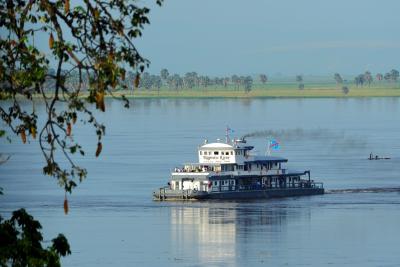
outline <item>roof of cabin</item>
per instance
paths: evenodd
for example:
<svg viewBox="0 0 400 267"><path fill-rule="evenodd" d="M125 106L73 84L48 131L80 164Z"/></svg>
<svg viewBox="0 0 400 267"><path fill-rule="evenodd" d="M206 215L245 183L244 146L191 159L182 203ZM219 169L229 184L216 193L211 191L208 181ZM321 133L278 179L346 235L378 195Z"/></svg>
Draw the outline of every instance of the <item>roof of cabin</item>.
<svg viewBox="0 0 400 267"><path fill-rule="evenodd" d="M270 156L250 156L244 161L247 162L265 163L274 162L287 162L288 160L288 159L280 157Z"/></svg>
<svg viewBox="0 0 400 267"><path fill-rule="evenodd" d="M233 146L225 143L209 143L207 144L203 145L199 148L233 148Z"/></svg>
<svg viewBox="0 0 400 267"><path fill-rule="evenodd" d="M251 150L255 147L251 146L233 146L229 144L225 143L219 143L215 142L217 143L211 143L200 146L200 149L234 149Z"/></svg>

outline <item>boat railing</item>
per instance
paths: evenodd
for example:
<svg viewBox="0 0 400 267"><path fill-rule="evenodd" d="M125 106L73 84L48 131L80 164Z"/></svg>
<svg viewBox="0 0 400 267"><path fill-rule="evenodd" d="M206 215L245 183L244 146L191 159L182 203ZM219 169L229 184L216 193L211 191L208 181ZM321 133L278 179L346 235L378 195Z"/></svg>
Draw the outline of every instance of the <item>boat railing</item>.
<svg viewBox="0 0 400 267"><path fill-rule="evenodd" d="M186 167L188 168L175 168L171 171L174 173L211 173L216 176L231 175L277 175L288 174L290 170L286 169L271 169L267 170L263 169L263 170L258 169L254 170L244 170L224 171L216 170L212 168L202 167L190 168Z"/></svg>
<svg viewBox="0 0 400 267"><path fill-rule="evenodd" d="M207 168L174 168L172 171L172 172L177 173L204 173L209 172L211 171Z"/></svg>
<svg viewBox="0 0 400 267"><path fill-rule="evenodd" d="M212 186L211 191L215 192L226 191L243 191L260 190L283 189L293 189L304 188L323 189L323 183L304 180L298 182L284 183L261 184L241 185L228 185Z"/></svg>
<svg viewBox="0 0 400 267"><path fill-rule="evenodd" d="M217 171L219 172L213 171L209 171L211 172L216 176L232 175L236 176L241 175L239 176L252 175L277 175L288 174L290 170L286 169L271 169L267 170L263 169L264 170L257 169L255 170L244 170L224 171Z"/></svg>

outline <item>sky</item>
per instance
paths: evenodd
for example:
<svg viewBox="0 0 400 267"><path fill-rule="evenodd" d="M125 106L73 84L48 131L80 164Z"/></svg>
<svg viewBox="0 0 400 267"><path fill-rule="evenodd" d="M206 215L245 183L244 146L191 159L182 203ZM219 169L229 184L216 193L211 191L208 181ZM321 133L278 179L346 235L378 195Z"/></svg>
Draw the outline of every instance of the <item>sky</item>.
<svg viewBox="0 0 400 267"><path fill-rule="evenodd" d="M387 71L400 67L400 35L398 34L400 26L400 1L396 0L255 0L248 1L230 0L165 0L163 7L151 6L150 18L151 24L145 28L143 37L136 42L140 52L152 62L149 72L158 73L163 68L168 68L169 72L183 74L189 71L195 71L202 74L213 75L251 74L264 73L272 75L330 75L335 72L352 75L369 70L374 73Z"/></svg>

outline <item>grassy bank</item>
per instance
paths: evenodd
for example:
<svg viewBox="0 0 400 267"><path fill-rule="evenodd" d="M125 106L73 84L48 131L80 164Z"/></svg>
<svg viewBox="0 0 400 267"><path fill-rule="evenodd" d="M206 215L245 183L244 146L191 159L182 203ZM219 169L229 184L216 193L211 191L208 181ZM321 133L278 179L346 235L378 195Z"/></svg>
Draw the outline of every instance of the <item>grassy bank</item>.
<svg viewBox="0 0 400 267"><path fill-rule="evenodd" d="M255 85L250 92L245 93L243 89L236 90L232 88L215 87L186 89L175 90L163 87L159 90L152 89L148 90L140 88L132 91L116 91L112 94L117 97L123 95L129 98L336 98L367 97L400 97L400 86L392 84L385 84L360 87L352 86L348 86L349 90L349 94L344 94L341 88L333 84L306 84L305 90L299 90L296 83L278 83L280 84ZM33 97L36 98L42 98L41 94ZM81 94L82 98L88 95L85 93ZM111 97L109 94L107 97Z"/></svg>
<svg viewBox="0 0 400 267"><path fill-rule="evenodd" d="M400 88L391 88L387 86L375 86L359 88L353 88L349 87L350 90L348 94L344 94L341 89L335 86L324 86L310 86L303 90L296 89L296 86L272 86L265 88L255 87L248 93L246 93L242 90L238 90L219 88L210 88L206 90L199 88L194 89L170 90L162 88L160 91L154 90L139 90L119 92L115 95L124 94L128 97L143 98L270 98L322 98L367 97L400 97Z"/></svg>

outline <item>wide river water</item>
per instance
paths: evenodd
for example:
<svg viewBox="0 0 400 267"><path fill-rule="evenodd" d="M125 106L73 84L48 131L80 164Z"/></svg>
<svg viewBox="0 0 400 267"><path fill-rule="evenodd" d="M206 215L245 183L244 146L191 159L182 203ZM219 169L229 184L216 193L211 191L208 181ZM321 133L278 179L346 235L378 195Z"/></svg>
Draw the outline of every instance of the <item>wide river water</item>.
<svg viewBox="0 0 400 267"><path fill-rule="evenodd" d="M12 155L8 162L0 166L0 184L6 194L0 197L0 214L7 218L12 210L24 207L42 222L46 245L59 231L67 235L73 252L63 260L63 266L290 266L298 265L303 266L400 266L400 127L400 98L361 98L356 99L259 99L249 100L193 99L133 100L131 109L124 109L121 102L112 99L107 102L107 112L98 116L107 126L107 134L104 139L103 153L97 160L94 156L96 141L92 129L86 126L74 126L73 131L87 150L87 157L78 158L80 164L86 166L89 172L88 178L69 196L70 212L64 216L63 207L64 193L55 180L42 174L43 158L35 141L23 146L17 136L10 145L3 137L0 141L0 152ZM206 138L210 141L224 137L226 125L235 130L234 136L251 135L246 141L256 147L254 151L264 155L268 136L276 137L281 142L281 149L272 153L289 159L287 166L293 169L310 170L314 180L324 182L327 195L253 201L167 202L153 202L151 195L153 190L166 184L171 170L183 162L197 162L196 149ZM391 160L367 161L370 153L391 157Z"/></svg>

